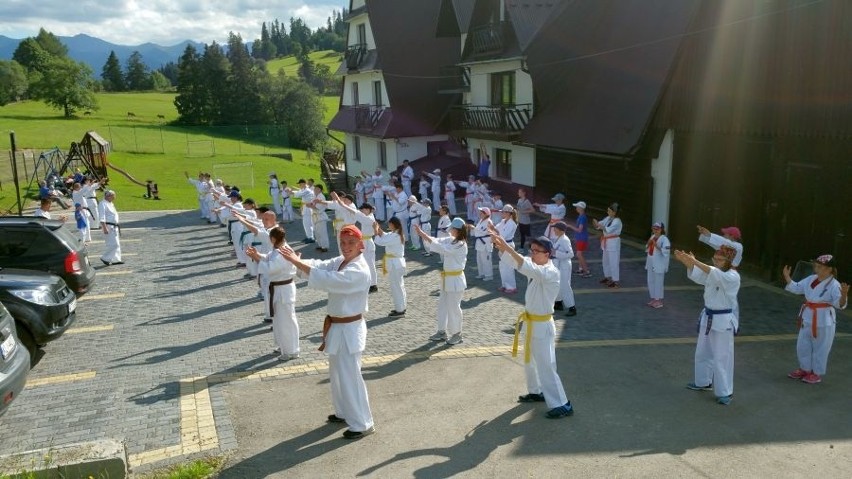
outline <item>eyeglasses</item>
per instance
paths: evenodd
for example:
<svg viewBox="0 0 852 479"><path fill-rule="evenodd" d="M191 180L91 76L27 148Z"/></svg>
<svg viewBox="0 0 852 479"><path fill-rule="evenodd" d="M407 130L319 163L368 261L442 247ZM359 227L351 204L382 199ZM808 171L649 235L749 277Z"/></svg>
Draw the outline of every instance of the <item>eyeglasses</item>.
<svg viewBox="0 0 852 479"><path fill-rule="evenodd" d="M530 248L530 252L532 253L547 254L548 252L549 251L537 249L533 248Z"/></svg>

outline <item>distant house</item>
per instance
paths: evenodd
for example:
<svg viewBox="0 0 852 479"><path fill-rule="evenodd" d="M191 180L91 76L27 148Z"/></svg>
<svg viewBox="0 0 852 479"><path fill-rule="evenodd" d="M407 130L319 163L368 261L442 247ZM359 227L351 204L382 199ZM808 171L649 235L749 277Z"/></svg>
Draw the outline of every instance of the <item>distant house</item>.
<svg viewBox="0 0 852 479"><path fill-rule="evenodd" d="M348 47L338 73L344 77L339 111L329 124L329 129L345 133L347 171L351 177L363 170L372 171L377 168L392 172L406 159L413 160L437 153L449 139L443 122L450 103L450 98L438 96L440 66L457 63L459 54L455 42L434 36L434 21L438 13L438 3L418 0L351 0L349 13L345 20L348 24Z"/></svg>

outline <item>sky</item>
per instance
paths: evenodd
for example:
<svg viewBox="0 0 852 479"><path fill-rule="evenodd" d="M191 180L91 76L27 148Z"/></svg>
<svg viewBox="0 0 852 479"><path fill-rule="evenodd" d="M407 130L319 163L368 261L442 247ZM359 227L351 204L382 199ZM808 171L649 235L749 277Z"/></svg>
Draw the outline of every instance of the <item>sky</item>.
<svg viewBox="0 0 852 479"><path fill-rule="evenodd" d="M60 36L71 36L82 33L121 45L137 45L148 42L169 46L188 40L209 43L213 42L226 43L229 32L239 33L247 43L260 36L261 24L276 19L288 25L290 17L300 17L313 29L325 24L332 11L347 8L350 0L72 0L0 0L0 35L18 39L36 35L40 27Z"/></svg>

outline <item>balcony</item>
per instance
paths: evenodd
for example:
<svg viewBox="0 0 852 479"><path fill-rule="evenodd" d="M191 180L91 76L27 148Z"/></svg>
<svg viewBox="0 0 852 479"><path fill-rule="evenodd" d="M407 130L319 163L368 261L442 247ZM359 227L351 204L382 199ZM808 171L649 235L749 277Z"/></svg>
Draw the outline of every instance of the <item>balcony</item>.
<svg viewBox="0 0 852 479"><path fill-rule="evenodd" d="M509 41L509 33L511 30L511 23L504 21L479 26L472 29L469 34L470 54L474 56L503 53L508 45Z"/></svg>
<svg viewBox="0 0 852 479"><path fill-rule="evenodd" d="M344 54L344 62L348 71L358 70L362 67L368 55L367 45L362 43L363 44L355 44L349 46Z"/></svg>
<svg viewBox="0 0 852 479"><path fill-rule="evenodd" d="M365 132L369 132L376 128L382 116L386 109L386 107L382 105L360 105L349 107L355 111L355 122L356 130Z"/></svg>
<svg viewBox="0 0 852 479"><path fill-rule="evenodd" d="M471 137L504 141L509 141L517 139L532 117L532 104L517 104L515 105L481 106L465 105L452 108L450 112L450 126L453 136L464 137Z"/></svg>
<svg viewBox="0 0 852 479"><path fill-rule="evenodd" d="M454 94L468 92L470 91L470 69L467 67L453 66L446 66L440 68L440 75L438 91L439 94Z"/></svg>

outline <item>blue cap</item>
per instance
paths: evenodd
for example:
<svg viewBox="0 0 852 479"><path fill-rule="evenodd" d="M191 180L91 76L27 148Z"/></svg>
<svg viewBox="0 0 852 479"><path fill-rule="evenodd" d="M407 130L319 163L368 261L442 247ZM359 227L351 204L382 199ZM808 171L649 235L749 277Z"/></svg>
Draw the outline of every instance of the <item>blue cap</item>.
<svg viewBox="0 0 852 479"><path fill-rule="evenodd" d="M550 239L545 236L539 236L539 237L531 241L532 244L536 244L547 250L548 253L552 253L553 249L553 245Z"/></svg>
<svg viewBox="0 0 852 479"><path fill-rule="evenodd" d="M457 230L461 230L465 228L466 224L464 220L459 217L457 217L452 220L450 227L451 227Z"/></svg>
<svg viewBox="0 0 852 479"><path fill-rule="evenodd" d="M238 190L233 190L229 193L229 197L233 198L241 196Z"/></svg>

